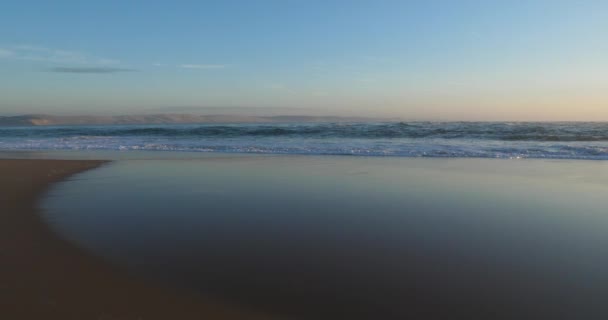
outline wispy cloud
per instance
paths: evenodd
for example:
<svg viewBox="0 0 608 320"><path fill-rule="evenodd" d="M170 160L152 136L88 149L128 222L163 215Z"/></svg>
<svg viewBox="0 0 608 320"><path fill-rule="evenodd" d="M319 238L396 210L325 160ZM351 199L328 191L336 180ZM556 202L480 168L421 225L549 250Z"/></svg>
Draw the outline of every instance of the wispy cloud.
<svg viewBox="0 0 608 320"><path fill-rule="evenodd" d="M265 85L265 88L273 90L282 90L287 88L284 84L278 83L272 83Z"/></svg>
<svg viewBox="0 0 608 320"><path fill-rule="evenodd" d="M326 91L314 91L310 94L314 97L325 97L329 96L329 93Z"/></svg>
<svg viewBox="0 0 608 320"><path fill-rule="evenodd" d="M121 63L118 60L105 58L79 52L37 46L25 45L12 45L14 46L0 47L0 57L7 58L31 61L36 61L49 63L62 64L95 65L113 65Z"/></svg>
<svg viewBox="0 0 608 320"><path fill-rule="evenodd" d="M0 49L0 58L9 57L13 55L14 53L10 50L5 49L1 48Z"/></svg>
<svg viewBox="0 0 608 320"><path fill-rule="evenodd" d="M373 78L359 77L361 78L355 78L356 81L363 83L372 83L377 82L377 79Z"/></svg>
<svg viewBox="0 0 608 320"><path fill-rule="evenodd" d="M55 67L46 70L50 72L65 73L76 73L103 74L114 73L138 71L134 69L123 68L103 67Z"/></svg>
<svg viewBox="0 0 608 320"><path fill-rule="evenodd" d="M226 65L218 64L182 64L178 67L189 69L222 69L226 67Z"/></svg>
<svg viewBox="0 0 608 320"><path fill-rule="evenodd" d="M390 59L386 57L381 56L369 55L364 55L360 58L364 60L364 61L380 63L386 62L390 62Z"/></svg>
<svg viewBox="0 0 608 320"><path fill-rule="evenodd" d="M288 94L295 94L296 92L295 90L286 85L282 83L270 83L264 85L264 88L278 92L280 92Z"/></svg>

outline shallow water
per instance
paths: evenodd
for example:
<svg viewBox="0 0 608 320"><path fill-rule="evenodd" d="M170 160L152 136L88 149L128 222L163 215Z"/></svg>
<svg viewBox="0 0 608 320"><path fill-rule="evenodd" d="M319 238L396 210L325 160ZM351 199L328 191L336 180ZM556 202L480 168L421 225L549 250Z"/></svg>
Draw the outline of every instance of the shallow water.
<svg viewBox="0 0 608 320"><path fill-rule="evenodd" d="M401 319L413 315L420 317L464 316L494 318L538 316L600 318L608 315L604 302L608 292L608 219L606 200L608 193L608 165L601 161L486 160L480 159L427 159L272 156L242 157L220 156L205 159L175 160L120 160L57 185L44 201L45 217L60 235L113 263L142 276L167 282L239 305L295 318L314 319Z"/></svg>

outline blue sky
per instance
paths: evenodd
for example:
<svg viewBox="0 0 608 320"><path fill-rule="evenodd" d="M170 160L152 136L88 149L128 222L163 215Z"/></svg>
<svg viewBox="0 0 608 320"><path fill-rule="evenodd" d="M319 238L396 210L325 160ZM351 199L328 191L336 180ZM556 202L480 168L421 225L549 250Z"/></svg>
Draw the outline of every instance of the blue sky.
<svg viewBox="0 0 608 320"><path fill-rule="evenodd" d="M40 113L111 114L167 112L209 107L256 112L396 116L412 119L452 120L608 120L608 1L177 1L173 2L135 1L8 1L3 2L0 14L0 114Z"/></svg>

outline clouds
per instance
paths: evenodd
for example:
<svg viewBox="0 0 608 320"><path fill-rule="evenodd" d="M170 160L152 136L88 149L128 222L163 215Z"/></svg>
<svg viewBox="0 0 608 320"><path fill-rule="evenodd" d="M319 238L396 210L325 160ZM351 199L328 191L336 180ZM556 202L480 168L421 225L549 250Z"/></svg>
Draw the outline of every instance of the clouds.
<svg viewBox="0 0 608 320"><path fill-rule="evenodd" d="M14 54L13 51L1 48L0 49L0 58L3 58L12 56Z"/></svg>
<svg viewBox="0 0 608 320"><path fill-rule="evenodd" d="M105 58L80 52L49 48L40 46L20 45L15 45L6 47L0 47L0 58L15 60L28 61L32 63L46 65L43 71L57 73L94 74L105 74L136 71L135 69L123 67L119 60Z"/></svg>
<svg viewBox="0 0 608 320"><path fill-rule="evenodd" d="M228 67L227 65L221 64L180 64L174 65L162 63L153 63L152 65L155 67L168 67L181 69L200 70L204 70L223 69Z"/></svg>
<svg viewBox="0 0 608 320"><path fill-rule="evenodd" d="M0 59L12 61L23 61L38 67L38 70L42 69L43 71L57 73L92 74L101 74L120 73L138 71L142 69L138 68L133 68L116 59L112 59L82 52L30 45L8 45L6 46L0 46ZM220 64L173 64L156 62L151 65L158 68L168 68L198 70L211 70L224 69L228 65Z"/></svg>
<svg viewBox="0 0 608 320"><path fill-rule="evenodd" d="M222 69L226 67L226 65L218 64L183 64L179 65L180 68L189 69Z"/></svg>
<svg viewBox="0 0 608 320"><path fill-rule="evenodd" d="M93 66L106 65L115 65L120 64L119 60L100 57L80 52L64 50L39 46L23 45L12 45L14 46L2 47L0 49L0 57L29 61L55 64L78 65L89 65Z"/></svg>
<svg viewBox="0 0 608 320"><path fill-rule="evenodd" d="M134 69L125 68L105 67L53 67L55 68L50 68L46 71L60 73L68 73L87 74L85 73L94 74L107 74L112 73L129 72L138 71Z"/></svg>

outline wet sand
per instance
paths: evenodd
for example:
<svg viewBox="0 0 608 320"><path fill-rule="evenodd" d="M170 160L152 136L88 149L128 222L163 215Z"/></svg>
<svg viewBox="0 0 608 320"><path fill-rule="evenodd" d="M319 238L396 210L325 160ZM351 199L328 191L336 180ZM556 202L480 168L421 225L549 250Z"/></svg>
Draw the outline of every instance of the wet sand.
<svg viewBox="0 0 608 320"><path fill-rule="evenodd" d="M240 156L229 155L195 158L186 153L183 160L121 160L82 174L76 180L56 185L42 203L43 218L58 235L113 264L156 282L165 281L230 304L301 319L604 319L608 313L603 300L608 290L605 271L608 267L605 197L608 192L608 171L605 162L471 159L414 159L370 157Z"/></svg>
<svg viewBox="0 0 608 320"><path fill-rule="evenodd" d="M119 159L115 162L54 160L0 160L0 319L259 319L258 312L286 315L279 319L605 319L608 312L604 302L608 288L605 271L608 267L605 196L608 192L607 162L467 159L440 160L384 158L211 155L197 158L190 154L161 153L168 161Z"/></svg>
<svg viewBox="0 0 608 320"><path fill-rule="evenodd" d="M268 318L235 309L199 296L179 292L140 280L115 269L96 258L73 246L52 233L40 218L37 210L39 197L49 188L50 184L66 179L75 174L104 165L105 161L39 160L0 160L0 319L80 319L111 320L144 319L257 319Z"/></svg>

